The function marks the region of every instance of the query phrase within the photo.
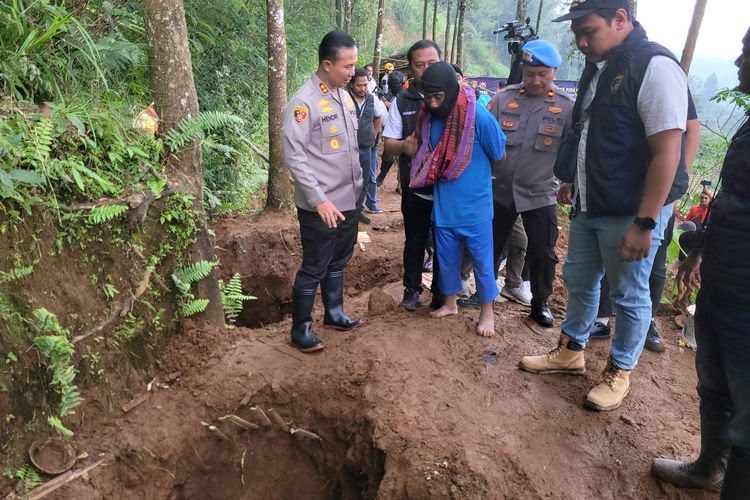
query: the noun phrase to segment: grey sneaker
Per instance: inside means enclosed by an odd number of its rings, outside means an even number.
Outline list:
[[[531,305],[532,296],[529,290],[526,289],[525,284],[529,282],[524,282],[521,286],[517,287],[504,286],[501,290],[500,294],[507,299],[512,300],[525,306],[530,307]]]
[[[411,288],[406,288],[404,292],[403,300],[398,305],[409,311],[413,311],[421,305],[420,298],[421,300],[421,295],[419,291]]]
[[[650,324],[645,343],[644,348],[652,352],[660,353],[665,351],[666,348],[664,343],[653,319],[652,318]]]

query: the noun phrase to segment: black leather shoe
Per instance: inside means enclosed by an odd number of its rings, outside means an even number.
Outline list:
[[[358,215],[359,221],[360,222],[364,224],[370,224],[371,222],[371,220],[367,216],[362,213],[361,213]]]
[[[462,308],[480,309],[481,303],[479,298],[478,293],[474,292],[471,296],[467,297],[462,297],[457,299],[457,305]]]
[[[405,288],[404,295],[402,300],[398,305],[409,311],[413,311],[421,305],[420,298],[421,300],[421,295],[419,291],[411,288]]]
[[[652,319],[648,330],[645,344],[644,348],[652,352],[660,353],[665,351],[666,347],[661,337],[659,332],[653,319]]]
[[[609,323],[606,324],[596,320],[589,334],[589,340],[606,340],[610,338],[611,328]]]
[[[432,293],[432,296],[431,301],[429,307],[434,310],[436,310],[442,307],[445,303],[445,296],[440,293],[434,292],[436,293]]]
[[[542,302],[541,304],[536,305],[532,303],[532,308],[529,317],[531,319],[541,326],[547,328],[551,328],[554,324],[554,318],[546,302]]]

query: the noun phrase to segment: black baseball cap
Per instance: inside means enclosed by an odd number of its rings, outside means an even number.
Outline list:
[[[618,9],[622,8],[630,12],[631,8],[631,0],[573,0],[568,14],[566,14],[553,20],[555,22],[570,21],[584,17],[597,11],[603,9]]]

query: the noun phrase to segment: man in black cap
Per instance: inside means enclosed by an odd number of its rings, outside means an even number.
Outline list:
[[[698,347],[696,355],[697,389],[700,399],[701,449],[699,457],[695,461],[687,462],[665,459],[654,459],[651,472],[661,479],[675,485],[721,491],[721,500],[742,500],[750,498],[750,369],[750,333],[747,328],[750,323],[750,264],[747,259],[750,249],[750,120],[746,120],[734,136],[727,152],[721,174],[721,189],[710,206],[703,243],[681,265],[677,278],[678,284],[692,288],[700,284],[695,319],[695,331]],[[740,91],[750,95],[750,28],[743,38],[742,55],[734,62],[739,68]]]
[[[671,211],[670,191],[680,193],[680,189],[672,190],[678,166],[684,165],[682,138],[686,125],[688,106],[687,78],[672,53],[660,45],[649,41],[644,28],[631,17],[629,0],[575,0],[568,13],[555,21],[571,21],[578,48],[586,56],[587,64],[579,84],[579,94],[573,113],[574,133],[567,139],[555,165],[555,175],[563,181],[561,197],[575,206],[570,227],[569,247],[562,275],[568,291],[567,315],[561,326],[562,333],[557,347],[546,355],[522,357],[519,368],[536,373],[581,373],[585,371],[584,350],[596,317],[600,280],[606,269],[617,314],[616,329],[607,365],[596,384],[586,395],[585,406],[595,410],[604,411],[618,408],[629,392],[630,377],[643,349],[651,317],[648,278]],[[687,182],[683,175],[678,181]]]

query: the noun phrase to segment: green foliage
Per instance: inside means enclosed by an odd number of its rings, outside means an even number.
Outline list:
[[[227,325],[234,325],[238,315],[242,311],[243,302],[257,299],[257,297],[243,294],[241,283],[241,278],[239,273],[235,273],[226,285],[223,280],[219,280],[219,284],[226,321]]]
[[[128,207],[125,205],[105,205],[92,208],[87,218],[87,222],[91,224],[101,224],[109,222],[122,215],[128,212]]]
[[[190,292],[191,284],[206,278],[218,263],[202,260],[185,267],[175,270],[172,274],[172,279],[180,294],[179,301],[179,305],[182,316],[188,317],[204,311],[210,302],[206,299],[195,299],[194,295]]]
[[[186,144],[196,139],[202,139],[208,133],[227,127],[231,125],[240,126],[244,123],[242,119],[237,116],[225,112],[215,111],[200,112],[197,116],[184,119],[177,128],[171,130],[166,134],[165,143],[173,150],[180,149]]]
[[[24,495],[43,483],[42,478],[36,468],[31,464],[27,463],[14,470],[10,469],[6,469],[3,474],[7,478],[12,481],[16,481],[18,484],[16,490]]]
[[[22,278],[29,275],[33,272],[34,266],[23,266],[21,267],[17,267],[12,269],[7,272],[0,271],[0,284],[5,283]]]
[[[34,311],[35,325],[38,334],[34,339],[33,343],[48,360],[48,369],[53,374],[50,384],[60,398],[56,414],[49,417],[48,422],[52,427],[63,435],[68,436],[73,435],[62,423],[59,418],[74,413],[74,408],[79,405],[82,399],[74,381],[77,372],[71,360],[74,351],[73,344],[67,339],[67,332],[59,323],[55,315],[43,308]]]

